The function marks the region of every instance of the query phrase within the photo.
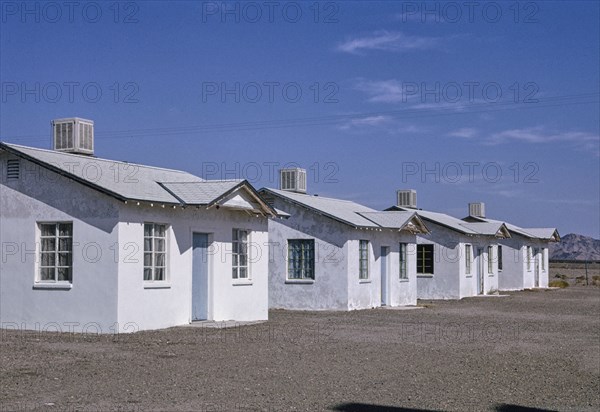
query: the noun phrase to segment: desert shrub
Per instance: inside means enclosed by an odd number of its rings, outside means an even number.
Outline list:
[[[554,280],[550,282],[549,283],[548,287],[552,287],[565,288],[569,286],[569,283],[563,280]]]

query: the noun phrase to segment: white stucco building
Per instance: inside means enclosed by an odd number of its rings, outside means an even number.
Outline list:
[[[429,230],[428,234],[417,234],[417,295],[419,299],[460,299],[466,297],[489,294],[499,290],[498,277],[498,243],[500,239],[510,238],[510,234],[503,222],[467,222],[445,214],[418,209],[416,203],[416,192],[400,190],[398,194],[398,204],[387,210],[415,211],[423,220]]]
[[[305,172],[301,169],[281,170],[282,183],[279,189],[263,188],[259,192],[265,200],[277,209],[283,218],[269,220],[269,238],[271,245],[269,272],[269,307],[299,310],[347,310],[371,308],[382,306],[416,305],[417,296],[415,248],[416,233],[427,233],[427,228],[415,212],[381,212],[350,201],[306,194]]]
[[[506,226],[511,234],[511,238],[500,239],[498,243],[499,290],[520,290],[539,287],[544,288],[548,287],[549,277],[549,242],[560,242],[560,236],[556,228],[523,228],[506,222]],[[480,222],[499,223],[499,221],[487,218],[482,214],[471,214],[462,220],[473,222]]]
[[[0,321],[3,328],[13,328],[111,333],[161,328],[189,323],[194,320],[266,320],[268,315],[268,256],[264,251],[268,241],[268,218],[276,213],[246,181],[207,181],[185,172],[103,159],[93,157],[93,127],[87,134],[87,141],[73,132],[85,128],[76,122],[83,119],[62,119],[55,123],[54,151],[0,143],[0,239],[2,247],[0,266]],[[71,122],[69,129],[61,125]]]

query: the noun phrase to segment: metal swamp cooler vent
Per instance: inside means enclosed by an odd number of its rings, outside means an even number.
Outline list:
[[[306,193],[307,187],[306,170],[299,168],[291,168],[287,169],[280,169],[280,189],[299,193]]]
[[[414,190],[397,190],[397,206],[415,209],[417,208],[417,192]]]
[[[90,120],[79,118],[65,118],[61,119],[56,119],[51,122],[53,130],[53,149],[57,151],[87,155],[93,155],[94,151],[94,122]]]

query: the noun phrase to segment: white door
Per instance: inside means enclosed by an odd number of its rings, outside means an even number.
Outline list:
[[[208,316],[208,273],[209,269],[208,260],[208,234],[204,233],[193,233],[192,291],[192,321],[199,320],[206,320]]]
[[[476,264],[477,276],[477,294],[480,295],[484,294],[484,290],[485,282],[484,284],[483,257],[483,248],[477,248]]]
[[[389,290],[388,292],[389,276],[388,272],[389,270],[389,261],[388,263],[389,255],[389,247],[383,245],[381,248],[381,305],[384,306],[389,304]]]
[[[539,251],[538,249],[534,249],[534,285],[535,287],[539,287],[539,280],[540,260]]]

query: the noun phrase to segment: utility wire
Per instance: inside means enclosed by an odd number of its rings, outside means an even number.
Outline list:
[[[585,93],[571,95],[546,97],[537,99],[529,103],[511,101],[476,103],[446,102],[422,105],[417,104],[405,109],[346,114],[290,119],[229,123],[212,124],[182,127],[154,128],[117,130],[101,132],[96,132],[95,137],[104,139],[129,138],[192,134],[206,132],[254,131],[258,130],[297,127],[306,127],[341,124],[353,121],[368,119],[372,117],[385,116],[401,119],[405,119],[476,114],[518,109],[528,109],[579,105],[596,104],[600,102],[600,93]],[[35,140],[46,139],[48,135],[23,135],[19,136],[6,136],[12,140]]]

